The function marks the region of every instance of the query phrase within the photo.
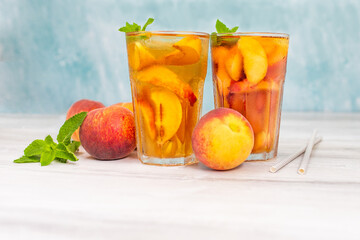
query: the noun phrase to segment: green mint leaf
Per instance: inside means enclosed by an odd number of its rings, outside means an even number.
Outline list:
[[[70,144],[66,146],[68,150],[74,153],[78,150],[81,144],[79,141],[71,141],[71,142]]]
[[[120,28],[119,31],[126,32],[136,32],[141,30],[141,26],[135,23],[131,24],[130,25],[127,21],[125,26]]]
[[[239,27],[237,26],[233,28],[229,31],[231,32],[232,32],[232,33],[237,31]]]
[[[64,143],[59,143],[56,148],[56,152],[55,156],[56,158],[60,158],[67,159],[71,161],[78,161],[78,159],[74,153],[69,149],[68,150],[68,146],[65,146]]]
[[[218,33],[225,33],[229,32],[229,30],[224,23],[223,23],[218,19],[217,18],[216,24],[215,26]]]
[[[53,139],[50,135],[46,136],[45,141],[45,142],[49,148],[50,147],[51,149],[55,149],[57,145],[53,140]]]
[[[154,21],[154,19],[153,18],[149,18],[142,28],[141,31],[145,31],[147,26],[153,23]]]
[[[23,156],[18,159],[14,160],[14,163],[31,163],[40,162],[40,157],[38,156]]]
[[[55,156],[56,158],[67,159],[71,161],[78,161],[78,159],[73,153],[65,151],[56,151]]]
[[[71,135],[75,132],[77,128],[79,128],[82,123],[84,120],[87,114],[87,112],[82,112],[77,114],[65,121],[65,122],[61,127],[58,134],[57,139],[57,140],[60,144],[62,142],[66,145],[70,144]]]
[[[50,164],[55,158],[55,156],[56,150],[51,149],[49,150],[45,150],[41,155],[40,160],[41,166],[46,166]]]
[[[56,150],[65,151],[67,151],[67,148],[64,143],[60,143],[56,146]]]
[[[46,144],[44,140],[36,139],[38,140],[35,140],[31,143],[30,143],[28,147],[25,148],[24,153],[25,156],[29,156],[40,155],[42,153],[43,149]]]
[[[230,29],[223,23],[218,19],[217,19],[215,27],[217,31],[217,33],[229,33],[236,32],[238,28],[239,27],[234,27],[231,29]]]
[[[147,26],[153,23],[154,21],[154,19],[150,17],[141,29],[141,26],[135,23],[131,24],[130,25],[127,21],[126,24],[126,25],[118,29],[119,31],[127,33],[128,32],[132,32],[145,31]]]

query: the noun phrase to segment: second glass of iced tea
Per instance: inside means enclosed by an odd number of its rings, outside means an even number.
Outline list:
[[[131,86],[136,125],[136,136],[138,157],[144,164],[165,165],[185,165],[198,162],[193,154],[191,142],[191,134],[200,117],[204,81],[206,76],[209,41],[208,33],[186,32],[151,32],[138,32],[126,33],[126,38]]]
[[[211,37],[211,46],[215,107],[227,107],[238,111],[249,121],[253,129],[255,138],[254,147],[251,154],[247,160],[266,160],[276,157],[277,153],[281,113],[281,108],[283,91],[286,69],[289,38],[288,34],[272,33],[238,33],[218,34],[214,33]]]

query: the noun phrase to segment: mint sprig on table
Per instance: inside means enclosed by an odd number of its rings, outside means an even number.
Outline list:
[[[26,147],[24,151],[24,155],[18,159],[14,160],[15,163],[29,163],[40,162],[42,167],[50,164],[54,159],[65,164],[67,160],[74,161],[78,161],[78,159],[74,153],[76,152],[80,145],[80,141],[71,141],[71,136],[75,131],[81,125],[85,118],[88,112],[81,112],[68,119],[61,127],[57,136],[57,144],[49,134],[44,140],[38,139],[35,140]]]
[[[149,18],[142,28],[141,27],[141,26],[135,23],[131,24],[130,25],[127,21],[125,26],[120,28],[119,31],[124,32],[132,32],[145,31],[148,25],[152,24],[154,21],[154,19],[153,18]]]
[[[217,20],[215,26],[217,33],[233,33],[237,31],[239,27],[237,26],[234,27],[230,29],[223,23],[218,19]]]

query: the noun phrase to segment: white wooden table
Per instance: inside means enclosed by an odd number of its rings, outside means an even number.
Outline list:
[[[78,162],[69,164],[53,163],[49,166],[41,168],[39,164],[16,164],[11,161],[21,156],[24,148],[35,138],[43,138],[50,133],[54,138],[65,117],[57,115],[42,116],[26,115],[0,115],[0,239],[171,239],[333,239],[360,239],[360,114],[320,114],[288,113],[283,115],[279,147],[279,157],[287,156],[306,143],[313,129],[317,128],[324,139],[314,150],[307,174],[303,176],[296,174],[300,158],[273,175],[268,171],[274,160],[263,162],[247,162],[234,170],[222,172],[209,170],[201,164],[183,167],[162,167],[143,165],[137,160],[135,153],[125,159],[113,161],[102,161],[94,160],[81,149]]]

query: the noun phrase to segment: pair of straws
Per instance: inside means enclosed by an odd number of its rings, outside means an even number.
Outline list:
[[[313,147],[317,144],[322,140],[321,136],[317,137],[317,130],[315,129],[307,145],[306,145],[302,147],[297,151],[293,154],[286,158],[279,161],[274,165],[270,168],[270,172],[274,173],[276,172],[294,160],[298,157],[305,152],[305,153],[302,160],[297,172],[299,172],[297,173],[303,175],[306,173],[307,167],[309,163],[311,154]]]

